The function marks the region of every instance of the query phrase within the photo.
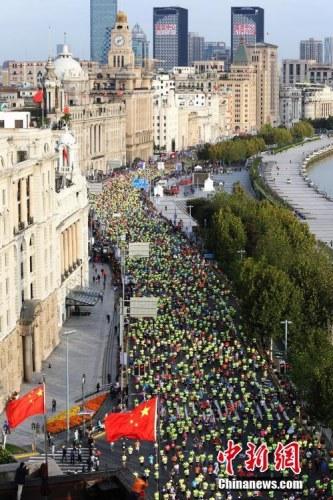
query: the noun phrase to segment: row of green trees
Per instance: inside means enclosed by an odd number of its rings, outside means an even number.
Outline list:
[[[222,161],[229,165],[244,162],[250,157],[255,155],[265,150],[268,146],[275,145],[278,147],[284,147],[300,141],[306,137],[310,137],[314,134],[314,130],[311,124],[305,121],[301,121],[289,129],[282,127],[275,128],[270,125],[263,126],[258,135],[254,137],[253,136],[239,137],[226,141],[215,144],[206,144],[199,150],[198,155],[199,160]]]
[[[257,202],[237,187],[232,195],[218,194],[212,201],[200,200],[191,202],[194,206],[193,213],[205,231],[206,244],[210,250],[214,252],[222,268],[233,281],[242,305],[244,319],[248,333],[255,336],[264,347],[269,348],[271,336],[279,344],[283,339],[283,326],[280,322],[286,319],[292,321],[289,331],[289,343],[288,354],[292,369],[292,375],[302,394],[307,399],[311,412],[324,423],[333,426],[333,379],[330,375],[330,371],[333,366],[333,350],[329,330],[332,321],[333,305],[333,272],[332,263],[326,252],[319,247],[305,224],[300,223],[289,210],[271,204],[265,201]]]
[[[313,120],[310,121],[311,125],[316,129],[320,129],[333,130],[333,116],[329,116],[328,118],[321,118]]]

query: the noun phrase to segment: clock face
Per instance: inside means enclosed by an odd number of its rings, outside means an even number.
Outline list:
[[[122,35],[118,35],[114,38],[114,42],[117,47],[120,47],[124,45],[125,41],[124,37]]]

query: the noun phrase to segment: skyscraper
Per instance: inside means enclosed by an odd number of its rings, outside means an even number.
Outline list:
[[[264,42],[264,9],[259,7],[231,7],[231,57],[233,58],[241,42],[245,45],[251,45]]]
[[[149,57],[149,43],[147,37],[145,33],[142,29],[139,24],[135,24],[132,30],[132,46],[135,56],[135,66],[145,67],[145,62]]]
[[[201,61],[204,59],[205,39],[197,33],[190,32],[188,35],[188,65],[192,65],[193,62],[197,61]]]
[[[175,66],[188,66],[188,10],[180,7],[154,7],[153,24],[154,56],[159,62],[159,66],[166,70],[170,70]]]
[[[323,62],[323,44],[322,40],[316,40],[312,38],[308,38],[310,39],[300,41],[300,59],[305,60],[314,60],[321,65]]]
[[[90,0],[90,52],[91,60],[98,61],[102,63],[107,63],[108,53],[110,47],[111,31],[115,23],[117,10],[117,0]]]
[[[325,47],[325,56],[324,60],[325,64],[332,65],[333,65],[333,37],[326,37],[324,41]]]

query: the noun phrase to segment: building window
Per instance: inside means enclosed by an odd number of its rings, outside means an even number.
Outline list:
[[[34,297],[33,283],[31,283],[30,286],[30,298],[33,299]]]
[[[21,269],[21,279],[25,278],[24,277],[24,265],[22,261],[21,263],[21,267],[20,265]]]
[[[23,128],[23,120],[15,120],[15,128]]]
[[[4,128],[5,127],[5,123],[4,120],[0,120],[0,128]]]
[[[33,258],[34,257],[30,256],[30,273],[33,272]]]

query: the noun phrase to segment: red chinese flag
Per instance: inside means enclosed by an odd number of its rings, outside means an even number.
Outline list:
[[[70,108],[67,106],[65,106],[64,109],[64,114],[70,114]]]
[[[35,388],[28,393],[22,397],[16,400],[12,400],[7,403],[6,408],[7,419],[9,424],[10,428],[14,428],[33,415],[44,414],[44,393],[43,386],[38,386],[40,387]]]
[[[40,89],[34,94],[33,99],[34,103],[39,104],[43,102],[44,94],[42,89]]]
[[[109,442],[114,442],[123,437],[140,440],[151,441],[156,441],[157,399],[156,397],[137,406],[136,408],[129,412],[121,413],[110,413],[105,419],[106,440]]]

